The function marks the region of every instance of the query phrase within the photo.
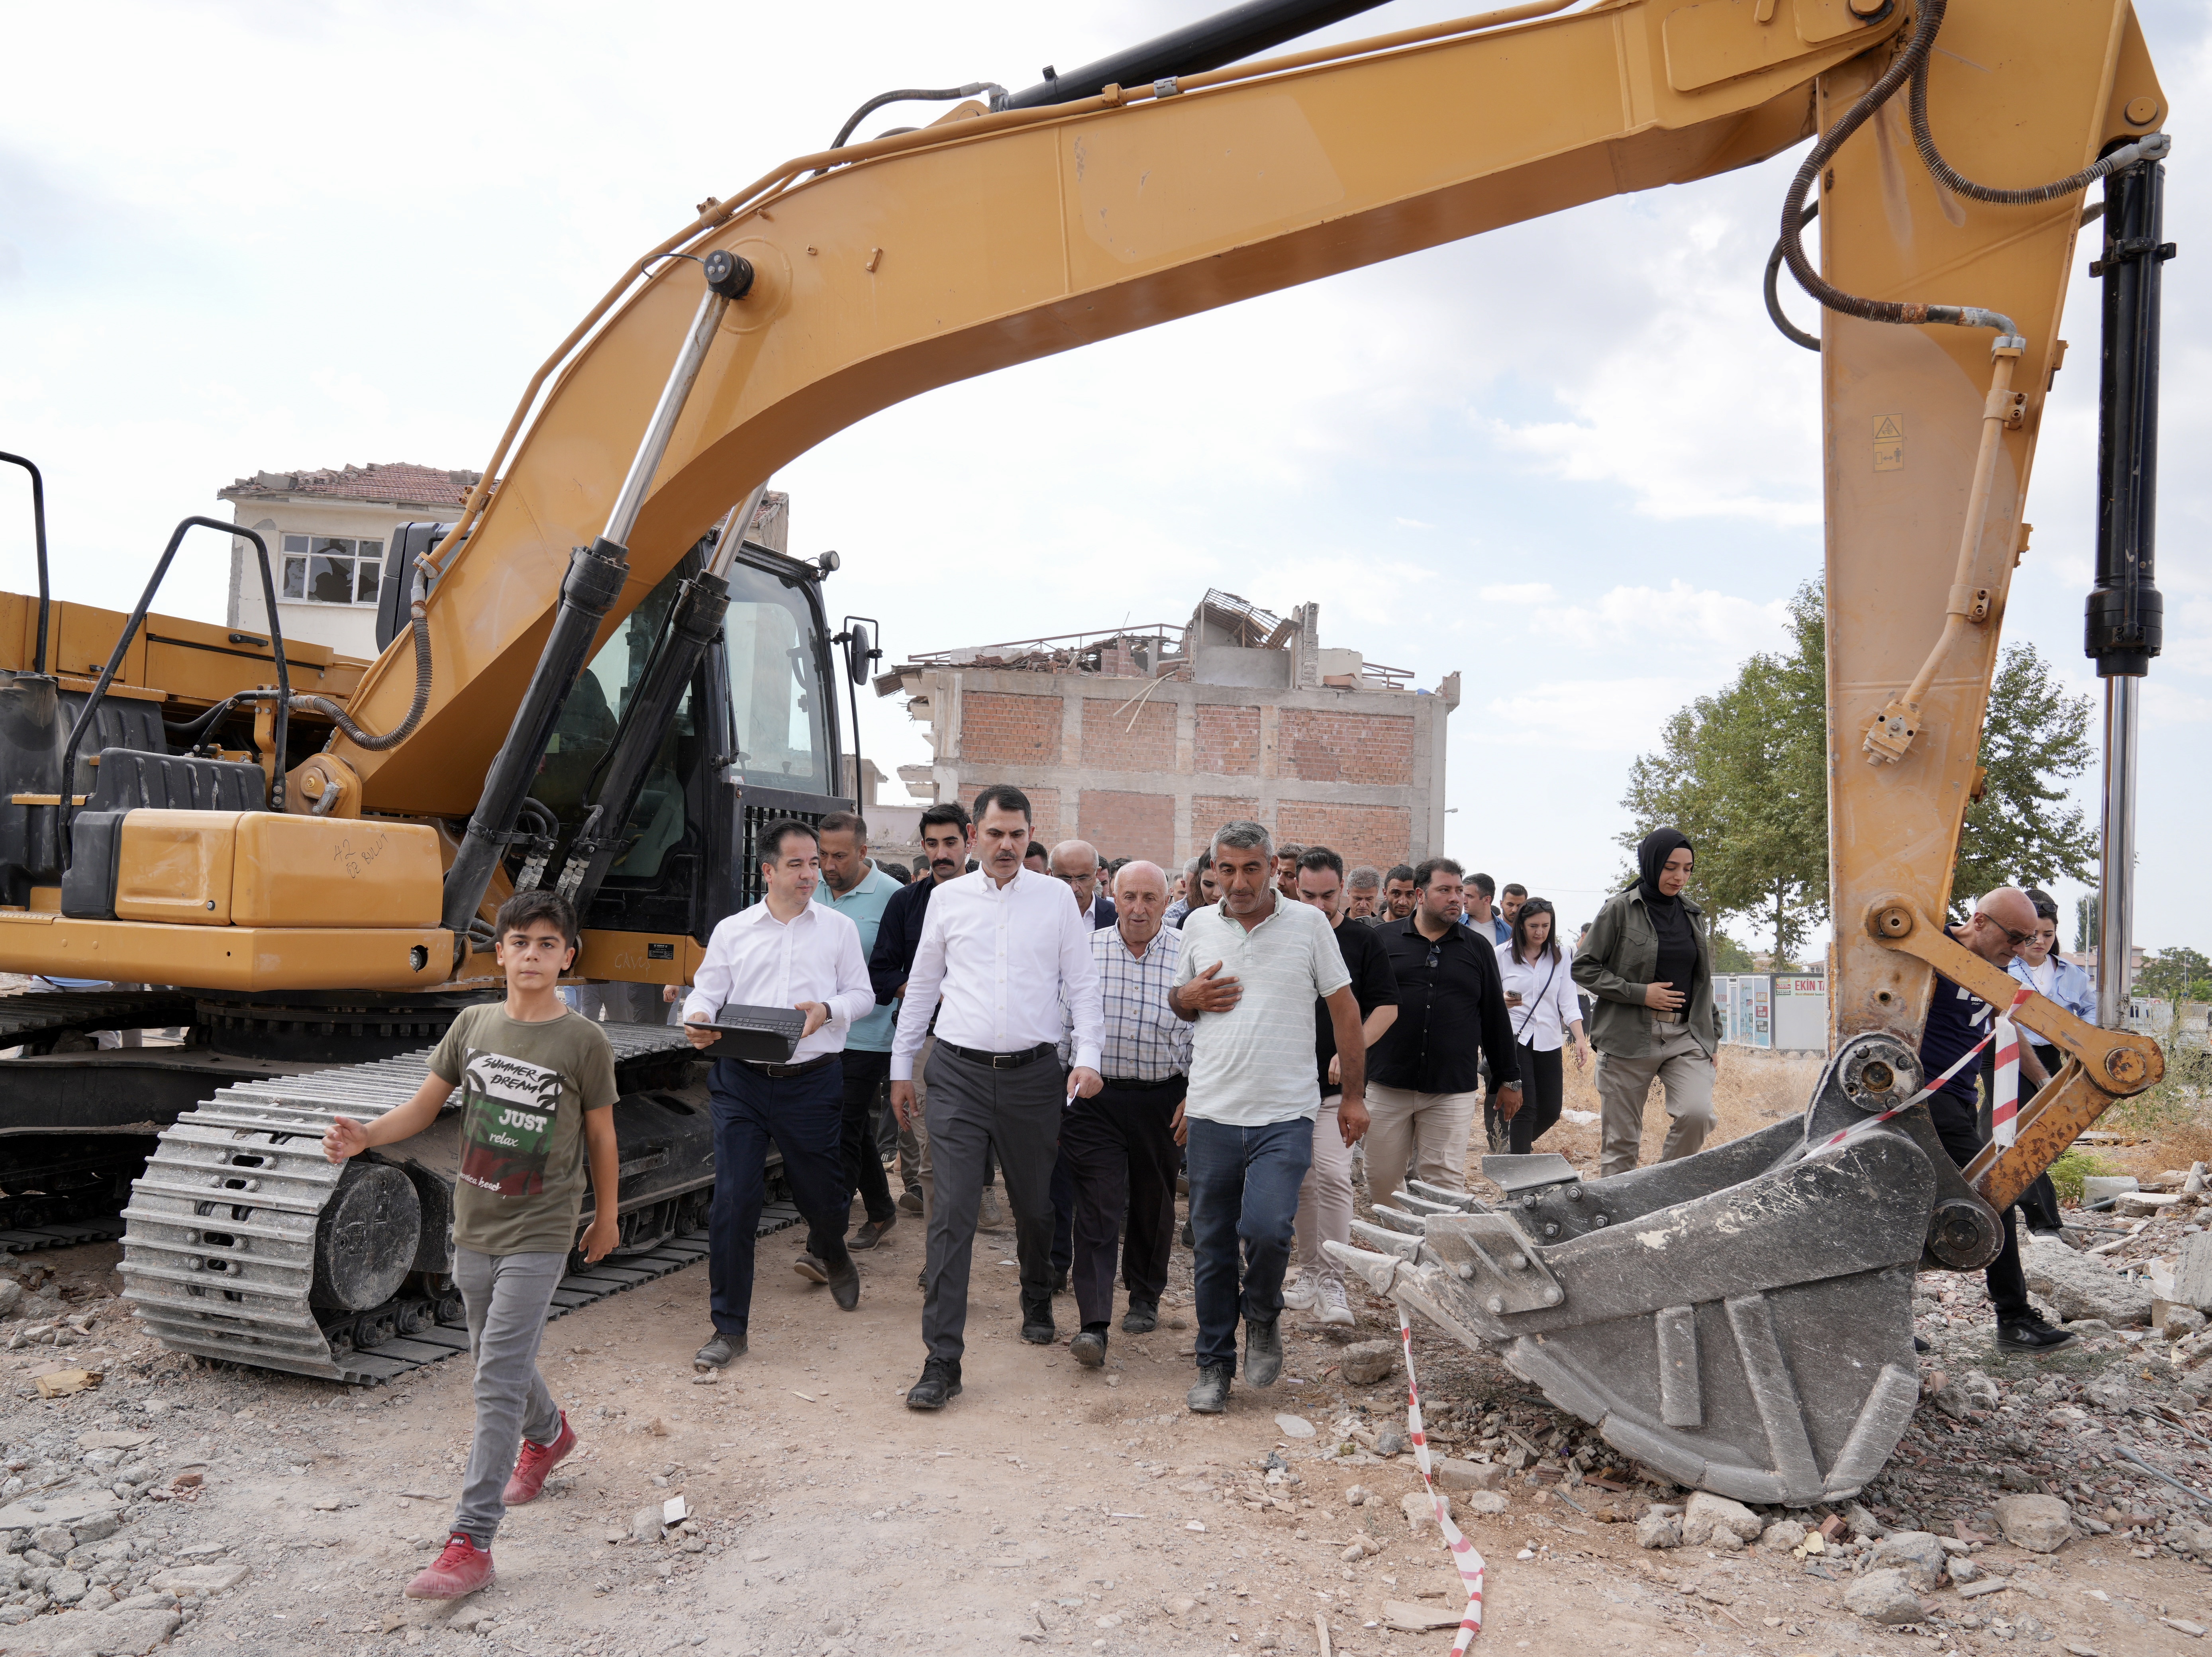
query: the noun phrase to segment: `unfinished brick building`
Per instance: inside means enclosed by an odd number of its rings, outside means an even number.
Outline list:
[[[1033,802],[1038,838],[1090,840],[1106,856],[1139,856],[1170,866],[1201,848],[1219,822],[1241,816],[1265,822],[1283,840],[1332,846],[1352,865],[1388,865],[1443,850],[1447,715],[1459,700],[1456,672],[1432,691],[1411,688],[1407,672],[1365,662],[1359,652],[1318,647],[1316,605],[1302,605],[1285,620],[1223,592],[1208,591],[1187,624],[1065,635],[921,654],[877,680],[879,695],[906,694],[909,714],[930,725],[933,762],[899,768],[908,788],[921,798],[972,801],[982,787],[1004,780],[1022,787]]]

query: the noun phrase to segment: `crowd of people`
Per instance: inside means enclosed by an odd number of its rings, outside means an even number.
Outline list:
[[[1355,1321],[1330,1242],[1348,1243],[1357,1187],[1382,1204],[1410,1182],[1462,1191],[1479,1109],[1491,1152],[1533,1156],[1561,1115],[1565,1059],[1596,1066],[1604,1177],[1637,1167],[1655,1083],[1669,1120],[1662,1159],[1693,1156],[1711,1131],[1721,1030],[1705,917],[1686,892],[1695,847],[1668,827],[1641,841],[1638,876],[1568,942],[1553,903],[1445,858],[1351,870],[1329,847],[1281,844],[1258,822],[1225,822],[1182,870],[1033,840],[1030,800],[1003,784],[921,813],[921,865],[908,875],[870,859],[866,822],[848,811],[765,825],[757,840],[763,898],[716,926],[676,1018],[699,1050],[717,1046],[725,1008],[796,1010],[800,1034],[783,1060],[715,1057],[709,1082],[714,1153],[708,1258],[711,1329],[693,1361],[712,1372],[745,1354],[770,1148],[807,1231],[795,1268],[849,1312],[862,1293],[857,1254],[877,1248],[905,1211],[925,1224],[921,1370],[906,1405],[939,1411],[961,1393],[974,1243],[995,1187],[1012,1214],[1024,1340],[1057,1344],[1056,1295],[1073,1290],[1076,1362],[1105,1363],[1120,1280],[1123,1333],[1157,1328],[1175,1240],[1177,1181],[1187,1185],[1197,1331],[1190,1411],[1222,1413],[1235,1383],[1265,1389],[1280,1375],[1286,1308],[1341,1326]],[[531,1500],[577,1441],[534,1363],[589,1186],[595,1216],[580,1246],[594,1260],[617,1241],[612,1049],[557,987],[580,942],[574,912],[559,894],[538,889],[509,900],[494,926],[507,998],[462,1012],[410,1102],[365,1126],[338,1119],[325,1139],[333,1162],[418,1132],[462,1088],[462,1161],[454,1205],[455,1267],[476,1357],[477,1431],[451,1541],[408,1593],[450,1599],[489,1581],[491,1539],[507,1506]],[[1988,1047],[1990,1005],[1939,974],[1923,1046],[1936,1133],[1962,1166],[1989,1136],[1967,1060]],[[2062,1000],[2081,991],[2051,958],[2049,899],[2001,888],[1951,935],[1967,950]],[[1987,1271],[2001,1344],[2033,1352],[2065,1343],[2029,1308],[2009,1211],[2002,1253]],[[2058,1056],[2027,1051],[2020,1062],[2032,1082]]]

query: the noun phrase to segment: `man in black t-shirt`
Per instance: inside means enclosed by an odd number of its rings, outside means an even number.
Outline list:
[[[1317,1014],[1316,1050],[1322,1104],[1315,1121],[1313,1161],[1301,1187],[1295,1217],[1294,1278],[1284,1288],[1284,1305],[1290,1309],[1316,1312],[1322,1324],[1349,1326],[1356,1320],[1348,1306],[1341,1266],[1320,1247],[1324,1240],[1348,1243],[1352,1211],[1352,1148],[1365,1131],[1368,1113],[1360,1102],[1340,1108],[1342,1091],[1333,1023],[1324,1012]],[[1373,929],[1346,917],[1343,859],[1326,846],[1304,849],[1297,860],[1296,878],[1299,900],[1322,910],[1331,924],[1360,1014],[1364,1040],[1370,1048],[1398,1016],[1398,992],[1387,950]]]
[[[2076,1338],[2045,1322],[2031,1308],[2018,1246],[2014,1212],[2009,1206],[2002,1216],[2004,1241],[2001,1252],[1985,1271],[1985,1283],[1997,1320],[1997,1345],[2029,1353],[2048,1351],[2069,1344]],[[1939,973],[1936,978],[1920,1048],[1921,1064],[1932,1082],[1990,1035],[1995,1014],[1991,1005]],[[2020,889],[2005,886],[1984,896],[1966,924],[1946,930],[1955,941],[1998,968],[2007,967],[2018,946],[2033,934],[2037,919],[2033,904]],[[1948,1154],[1963,1168],[1981,1149],[1978,1065],[1970,1062],[1962,1066],[1928,1101],[1931,1122]],[[2035,1062],[2022,1045],[2023,1074]]]

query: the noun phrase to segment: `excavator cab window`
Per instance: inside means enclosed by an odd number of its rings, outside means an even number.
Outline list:
[[[802,581],[757,566],[740,556],[731,567],[729,603],[725,624],[736,751],[732,756],[731,778],[744,786],[822,796],[836,792],[828,756],[830,745],[823,713],[830,700],[824,684],[820,625]]]

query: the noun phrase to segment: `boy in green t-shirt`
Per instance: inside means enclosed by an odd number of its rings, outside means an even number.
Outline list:
[[[338,1116],[325,1135],[325,1153],[336,1163],[373,1146],[402,1142],[428,1127],[456,1087],[462,1088],[462,1160],[454,1195],[454,1275],[464,1297],[474,1364],[475,1433],[462,1494],[447,1548],[405,1590],[408,1598],[450,1600],[492,1581],[491,1541],[507,1507],[535,1499],[547,1474],[578,1442],[534,1363],[555,1291],[577,1233],[587,1155],[595,1216],[580,1244],[586,1260],[599,1260],[617,1241],[618,1156],[611,1111],[617,1095],[611,1047],[596,1024],[568,1010],[556,988],[580,944],[574,907],[557,893],[537,889],[511,898],[496,913],[496,956],[508,983],[506,1001],[464,1009],[431,1057],[429,1076],[409,1102],[365,1124]]]

